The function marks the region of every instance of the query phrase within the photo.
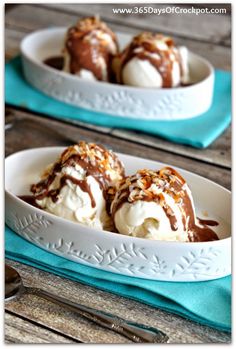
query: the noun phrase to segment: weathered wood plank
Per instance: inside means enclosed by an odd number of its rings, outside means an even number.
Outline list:
[[[52,330],[60,334],[65,335],[72,340],[87,343],[130,343],[130,341],[122,336],[99,326],[80,316],[62,307],[37,296],[30,294],[24,294],[20,299],[16,299],[5,303],[5,309],[19,315],[42,326],[47,327],[48,331]],[[38,271],[36,269],[26,268],[26,274],[21,270],[20,274],[22,275],[25,285],[43,288],[76,302],[80,302],[88,305],[90,301],[84,293],[84,300],[82,302],[79,296],[82,287],[80,284],[72,283],[65,281],[63,289],[61,282],[62,279],[58,277],[54,277],[50,274]],[[39,333],[38,342],[44,342],[44,338]]]
[[[111,331],[102,328],[94,324],[72,312],[63,310],[65,309],[38,297],[28,294],[23,296],[18,300],[13,300],[6,304],[6,309],[12,312],[12,314],[16,314],[15,319],[19,315],[24,317],[29,323],[32,322],[39,325],[31,325],[34,330],[32,336],[27,335],[28,330],[24,322],[21,328],[13,327],[9,329],[7,326],[8,332],[6,337],[12,340],[15,338],[21,340],[18,343],[67,343],[130,343],[130,341],[123,337]],[[41,333],[40,326],[46,327],[46,333]],[[67,293],[66,297],[72,299]],[[55,332],[60,333],[55,336]],[[22,335],[20,335],[20,331],[22,331]]]
[[[162,13],[159,15],[153,11],[167,11],[175,8],[176,11],[180,11],[184,8],[189,10],[192,5],[168,4],[165,5],[161,4],[99,4],[90,4],[43,4],[42,6],[50,9],[59,10],[71,14],[76,14],[86,16],[95,14],[99,14],[104,20],[110,23],[114,23],[118,25],[122,25],[126,23],[130,26],[139,28],[143,30],[151,30],[160,31],[172,35],[199,40],[207,42],[222,44],[229,44],[224,41],[230,37],[231,29],[230,16],[219,14],[203,14],[197,15],[193,13],[180,13]],[[128,9],[134,11],[149,11],[149,13],[125,14],[127,13],[114,13],[114,10],[123,10]],[[222,9],[226,7],[222,4],[220,8]],[[229,14],[229,10],[226,8],[227,13]],[[206,8],[207,4],[203,7]]]
[[[16,30],[31,31],[51,26],[70,26],[76,22],[82,15],[73,15],[57,11],[55,16],[55,10],[37,6],[35,5],[22,5],[12,9],[7,13],[5,18],[6,24],[6,28],[15,28]],[[173,33],[173,36],[178,44],[184,45],[194,52],[201,53],[201,55],[210,61],[215,67],[229,70],[231,67],[231,51],[229,47],[225,47],[211,43],[208,43],[188,38],[180,38]],[[116,24],[113,19],[110,24],[111,28],[117,31],[122,31],[134,35],[144,29],[139,27],[139,22],[131,28],[128,22],[123,21],[121,24]],[[31,15],[33,11],[34,16]]]
[[[8,342],[18,344],[32,344],[43,343],[47,344],[58,343],[63,343],[67,344],[72,343],[76,343],[77,341],[70,339],[59,334],[53,332],[47,329],[48,328],[41,327],[34,322],[34,323],[31,322],[11,313],[5,312],[4,326],[5,342]]]
[[[38,116],[12,109],[8,109],[8,115],[6,119],[7,123],[11,126],[6,132],[5,146],[6,154],[9,154],[24,149],[43,146],[61,145],[65,146],[76,142],[80,139],[91,141],[103,144],[109,148],[111,148],[115,151],[126,153],[158,161],[162,161],[171,165],[181,167],[213,180],[229,189],[231,185],[231,177],[229,169],[221,168],[212,164],[205,163],[199,160],[183,157],[182,155],[174,154],[164,150],[146,146],[129,140],[115,137],[111,134],[104,134],[85,128],[75,126],[47,118],[42,118]]]
[[[15,267],[20,273],[26,285],[31,286],[44,288],[50,291],[72,300],[119,316],[131,321],[139,322],[147,325],[156,327],[166,332],[170,339],[170,343],[230,343],[230,334],[215,330],[210,328],[185,319],[179,316],[153,308],[147,305],[109,293],[75,282],[70,281],[25,265],[11,261],[6,262]],[[16,300],[6,303],[6,309],[34,321],[67,336],[86,343],[130,343],[127,339],[110,331],[105,330],[70,312],[65,311],[61,308],[35,296],[31,295],[26,295],[17,301]]]
[[[21,40],[25,37],[26,33],[24,31],[14,30],[16,29],[5,28],[5,57],[7,61],[14,57],[20,53],[20,46]]]
[[[194,149],[191,147],[173,143],[160,138],[145,134],[145,136],[138,132],[115,129],[112,130],[111,134],[122,139],[128,139],[128,140],[156,148],[161,149],[177,154],[207,162],[217,165],[231,169],[231,128],[229,127],[217,140],[206,149]]]

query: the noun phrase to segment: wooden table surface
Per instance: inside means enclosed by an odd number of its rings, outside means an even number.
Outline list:
[[[220,184],[227,188],[231,187],[231,131],[229,127],[208,149],[200,150],[182,145],[178,145],[159,138],[137,132],[96,126],[79,122],[64,122],[34,113],[22,108],[17,108],[7,105],[6,110],[6,122],[8,126],[6,131],[5,146],[6,155],[28,148],[44,146],[68,146],[82,139],[88,141],[99,142],[117,151],[161,161],[195,172]],[[212,15],[204,16],[188,15],[151,15],[114,15],[111,9],[115,7],[124,7],[124,5],[101,4],[89,5],[42,4],[38,5],[26,4],[6,7],[5,32],[6,61],[19,54],[20,42],[24,36],[35,30],[50,26],[70,26],[79,18],[98,13],[113,29],[134,34],[144,30],[159,31],[173,36],[177,43],[181,43],[211,61],[216,68],[231,70],[231,50],[230,46],[231,32],[231,22],[230,9],[227,5],[227,15]],[[9,264],[14,266],[21,274],[26,285],[39,286],[83,304],[115,314],[130,320],[139,322],[159,328],[169,335],[171,343],[230,343],[230,334],[204,326],[150,306],[59,277],[22,264],[8,260]],[[21,299],[6,303],[5,322],[5,343],[128,343],[129,340],[111,331],[102,328],[78,316],[36,296],[26,294]],[[160,8],[165,5],[152,5]]]

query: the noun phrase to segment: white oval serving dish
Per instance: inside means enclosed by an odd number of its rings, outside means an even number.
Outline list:
[[[15,232],[31,242],[53,253],[74,261],[104,270],[130,276],[155,280],[172,281],[195,281],[215,279],[231,274],[231,235],[230,231],[231,213],[231,192],[213,182],[184,170],[179,169],[191,188],[198,216],[203,217],[203,212],[208,212],[209,218],[217,220],[220,224],[215,230],[220,238],[220,241],[191,243],[155,241],[131,237],[87,227],[83,225],[66,220],[36,208],[19,199],[16,195],[24,195],[29,194],[30,185],[39,180],[39,175],[46,166],[54,161],[64,148],[60,147],[47,147],[21,151],[8,157],[5,164],[6,206],[6,222]],[[143,168],[158,169],[166,164],[122,154],[118,154],[125,166],[127,174],[132,174],[138,169]]]
[[[117,116],[139,119],[156,120],[178,120],[195,117],[200,115],[209,109],[212,101],[214,80],[214,70],[212,66],[208,61],[190,51],[189,56],[189,60],[191,80],[194,84],[190,86],[175,88],[156,89],[150,88],[140,88],[103,82],[93,82],[82,79],[77,76],[59,71],[42,63],[47,58],[60,55],[62,50],[66,28],[57,27],[42,30],[31,33],[24,38],[21,44],[21,51],[24,75],[29,83],[47,95],[71,105],[84,108],[95,111]],[[119,43],[121,48],[129,42],[131,38],[130,34],[117,33]]]

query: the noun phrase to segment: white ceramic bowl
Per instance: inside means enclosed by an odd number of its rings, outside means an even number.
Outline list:
[[[125,275],[155,280],[174,281],[195,281],[215,279],[231,274],[231,240],[230,233],[231,195],[229,191],[209,180],[184,170],[179,170],[187,181],[192,191],[198,215],[202,217],[202,212],[208,211],[209,218],[216,219],[220,224],[215,230],[221,239],[216,241],[191,243],[155,241],[131,237],[105,231],[101,231],[63,219],[31,206],[18,198],[17,195],[29,194],[29,186],[39,180],[39,175],[48,164],[54,161],[64,149],[60,147],[52,147],[48,148],[40,148],[18,152],[6,158],[5,174],[6,186],[6,222],[15,232],[31,242],[51,252],[68,259],[104,270]],[[158,169],[166,164],[122,154],[117,154],[125,165],[127,174],[133,173],[138,169],[143,168]]]
[[[72,105],[95,111],[117,116],[139,119],[164,120],[176,120],[190,118],[198,116],[207,111],[211,104],[213,95],[214,73],[212,65],[208,61],[190,51],[189,59],[191,79],[194,84],[190,86],[186,87],[159,89],[147,88],[139,88],[102,82],[94,82],[83,80],[77,76],[56,70],[42,63],[44,59],[54,56],[60,55],[62,50],[66,28],[51,28],[34,32],[26,36],[21,43],[21,50],[24,74],[28,82],[44,93],[54,98]],[[117,33],[120,46],[123,47],[130,41],[131,35],[125,34]]]

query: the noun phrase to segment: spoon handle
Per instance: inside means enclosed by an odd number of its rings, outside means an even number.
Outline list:
[[[169,339],[167,335],[161,331],[157,329],[140,324],[132,322],[127,321],[119,317],[97,310],[91,308],[86,306],[75,303],[41,289],[33,288],[27,288],[30,292],[35,294],[55,303],[63,306],[68,309],[73,311],[88,319],[101,326],[109,329],[120,334],[137,343],[166,343]]]

